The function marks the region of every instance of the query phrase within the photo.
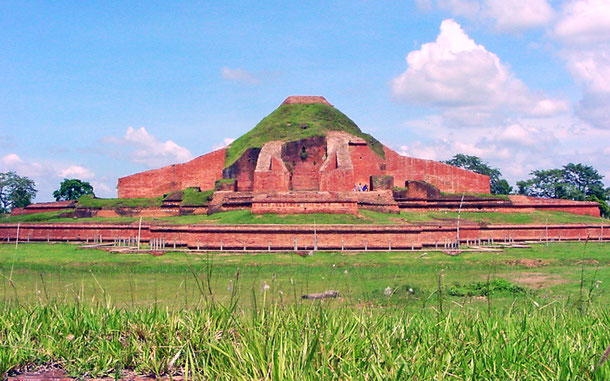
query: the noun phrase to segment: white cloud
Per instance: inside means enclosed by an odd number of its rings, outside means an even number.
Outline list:
[[[42,164],[34,160],[27,158],[21,158],[17,153],[10,153],[0,158],[0,171],[15,171],[18,175],[27,177],[35,181],[38,192],[36,202],[49,201],[53,201],[52,192],[57,189],[60,183],[62,178],[75,178],[90,181],[94,188],[96,195],[104,197],[116,197],[116,193],[110,187],[96,179],[94,172],[87,168],[80,165],[61,163],[50,161],[46,161]]]
[[[221,78],[229,80],[246,84],[258,84],[260,83],[259,79],[252,74],[240,68],[236,68],[222,67],[221,70]]]
[[[503,174],[511,183],[528,178],[531,171],[537,169],[556,168],[571,162],[593,165],[601,173],[610,173],[610,161],[599,159],[605,155],[610,155],[610,149],[606,146],[610,138],[610,130],[597,129],[571,116],[563,115],[553,118],[523,118],[507,124],[492,125],[486,128],[472,128],[456,129],[443,123],[441,118],[429,117],[419,120],[409,121],[406,125],[416,131],[423,131],[424,126],[429,127],[426,131],[429,135],[408,144],[396,147],[396,151],[409,156],[437,160],[446,160],[458,153],[478,156],[501,170]]]
[[[474,18],[481,13],[481,6],[479,1],[473,0],[437,0],[437,4],[440,9],[446,10],[450,12],[456,16],[462,16],[470,18]]]
[[[588,44],[610,40],[610,1],[606,0],[577,0],[575,1],[567,1],[562,10],[560,19],[556,24],[553,31],[554,35],[560,40],[565,43],[574,44]]]
[[[227,147],[229,145],[234,141],[235,141],[235,138],[227,137],[223,138],[223,139],[222,143],[215,144],[212,146],[212,150],[216,150]]]
[[[15,171],[18,175],[22,176],[31,177],[36,177],[41,175],[47,171],[45,167],[41,164],[37,162],[28,162],[24,161],[21,157],[14,153],[10,153],[2,157],[2,171]]]
[[[462,123],[473,124],[485,122],[493,116],[500,116],[516,112],[536,116],[547,116],[565,112],[568,108],[566,101],[545,98],[530,91],[524,83],[513,75],[507,66],[493,53],[488,51],[484,46],[476,44],[463,30],[459,24],[453,20],[446,20],[441,23],[440,32],[435,42],[423,44],[420,49],[410,52],[406,58],[408,66],[407,70],[391,81],[392,90],[395,97],[410,102],[441,108],[445,110],[445,116],[458,120]]]
[[[188,161],[194,157],[187,148],[181,146],[170,140],[164,142],[160,141],[152,135],[143,127],[136,129],[128,126],[124,138],[111,138],[107,140],[134,148],[130,153],[131,160],[138,163],[142,163],[152,168],[170,164],[178,163]]]
[[[547,0],[529,0],[525,1],[509,0],[437,0],[437,4],[438,8],[448,11],[455,16],[465,17],[472,20],[493,24],[494,28],[500,31],[507,32],[520,32],[527,29],[548,25],[553,18],[555,12]]]
[[[425,11],[431,11],[433,7],[433,3],[432,0],[415,0],[415,2],[418,8]]]
[[[59,177],[71,179],[74,178],[82,180],[89,180],[94,179],[95,175],[92,171],[87,168],[81,166],[75,165],[71,165],[66,168],[59,170]]]
[[[12,166],[18,165],[22,163],[23,163],[23,161],[17,154],[11,153],[6,155],[2,158],[3,165],[4,164],[9,167]]]
[[[518,144],[526,146],[536,144],[537,140],[535,136],[535,131],[532,131],[518,124],[512,124],[501,130],[497,136],[497,140],[501,142],[512,143]]]
[[[565,2],[560,17],[550,34],[564,46],[560,54],[565,60],[569,71],[577,83],[582,86],[583,95],[576,110],[580,117],[596,126],[604,128],[610,128],[610,0],[577,0]]]
[[[91,184],[93,186],[95,195],[98,197],[116,197],[116,194],[112,188],[105,183],[104,182],[96,181],[92,181]]]
[[[554,10],[546,0],[529,0],[525,1],[505,0],[487,0],[485,4],[483,12],[495,22],[495,26],[498,30],[507,31],[520,31],[526,29],[547,25],[552,19],[554,15]]]

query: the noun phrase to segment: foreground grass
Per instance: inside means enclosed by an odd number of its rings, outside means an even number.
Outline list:
[[[151,375],[185,375],[191,378],[216,379],[386,379],[433,380],[451,379],[466,380],[606,380],[610,378],[609,363],[598,365],[610,338],[610,312],[606,309],[595,309],[586,314],[558,306],[537,307],[522,305],[487,315],[465,310],[459,313],[408,313],[399,309],[352,308],[348,307],[328,308],[325,303],[291,305],[265,304],[266,294],[255,296],[261,305],[252,311],[241,311],[232,304],[222,306],[210,301],[196,309],[177,311],[158,309],[123,310],[112,307],[98,307],[44,305],[23,308],[4,305],[0,317],[0,377],[28,365],[57,363],[73,376],[119,376],[123,369]]]
[[[610,379],[610,361],[595,369],[610,341],[610,299],[606,290],[610,280],[610,259],[607,243],[567,243],[563,242],[491,253],[463,253],[455,258],[441,253],[368,252],[359,254],[323,253],[302,257],[289,253],[197,255],[172,252],[156,258],[147,254],[115,254],[63,244],[40,244],[0,245],[0,377],[42,364],[58,364],[74,377],[120,376],[125,371],[153,375],[185,375],[195,379],[357,379],[560,380]],[[301,294],[337,289],[340,298],[320,301],[301,300]],[[541,264],[534,268],[519,264],[522,259]]]

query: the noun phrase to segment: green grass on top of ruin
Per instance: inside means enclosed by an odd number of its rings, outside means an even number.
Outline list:
[[[162,197],[146,198],[97,198],[90,195],[86,195],[79,198],[77,206],[79,208],[103,208],[107,209],[125,207],[157,207],[161,206],[163,199]]]
[[[448,221],[457,221],[458,215],[462,221],[486,224],[559,224],[574,223],[597,224],[610,224],[610,220],[586,215],[578,215],[570,213],[554,211],[536,211],[528,213],[509,213],[487,212],[461,212],[461,216],[458,212],[403,212],[399,215],[405,220],[411,222]]]
[[[481,198],[489,199],[489,198],[505,200],[509,200],[509,195],[500,194],[482,193],[450,193],[442,192],[440,193],[444,196],[462,197],[461,196]]]
[[[362,225],[367,224],[376,225],[412,224],[436,222],[443,223],[456,223],[458,216],[458,212],[402,212],[398,214],[391,214],[362,210],[357,215],[345,214],[254,214],[249,210],[236,210],[206,215],[190,215],[171,217],[144,217],[143,221],[155,224],[298,224],[353,224]],[[537,211],[529,213],[462,212],[460,218],[463,223],[496,224],[554,224],[575,223],[598,224],[610,224],[610,220],[588,216],[577,215],[563,212],[546,211]],[[109,218],[105,217],[75,218],[66,215],[70,210],[15,216],[5,215],[0,217],[0,223],[45,223],[66,222],[75,223],[82,222],[131,223],[139,220],[139,217],[121,217]]]
[[[363,138],[375,153],[381,157],[385,156],[382,144],[369,134],[363,133],[356,124],[338,109],[324,104],[317,103],[315,104],[290,104],[282,105],[262,120],[252,129],[237,139],[227,148],[226,155],[225,168],[231,165],[249,148],[261,147],[267,142],[276,140],[293,141],[316,136],[325,136],[327,131],[342,131]]]

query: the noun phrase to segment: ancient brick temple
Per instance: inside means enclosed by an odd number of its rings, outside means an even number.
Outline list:
[[[421,203],[438,202],[446,206],[457,201],[445,194],[490,193],[489,177],[439,162],[404,156],[383,145],[370,135],[364,133],[348,118],[321,96],[291,96],[253,129],[235,141],[228,147],[200,156],[188,162],[147,171],[120,178],[118,182],[118,198],[155,197],[192,187],[204,190],[217,189],[209,206],[210,210],[225,210],[235,208],[251,208],[253,212],[302,213],[324,212],[357,213],[359,208],[388,211],[397,211],[402,208],[427,208]],[[466,199],[467,205],[480,209],[482,204],[497,207],[501,202],[497,199]],[[517,204],[504,200],[505,208]],[[400,193],[394,187],[408,187]],[[220,189],[217,182],[226,179]],[[530,203],[521,203],[524,208]]]
[[[438,187],[440,191],[452,193],[464,192],[475,193],[489,193],[489,177],[435,161],[419,159],[403,156],[383,145],[383,156],[373,151],[365,140],[344,131],[329,131],[324,134],[293,141],[271,140],[258,147],[249,147],[232,165],[226,166],[226,148],[200,156],[188,162],[139,173],[118,179],[118,194],[120,198],[137,197],[153,197],[189,187],[212,189],[216,180],[224,178],[236,179],[238,191],[351,191],[357,183],[372,189],[371,176],[393,176],[393,185],[404,186],[407,180],[421,180]],[[319,104],[334,109],[323,96],[290,96],[280,106]],[[293,128],[300,129],[304,127],[299,125]]]

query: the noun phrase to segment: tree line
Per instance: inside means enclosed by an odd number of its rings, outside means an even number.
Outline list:
[[[531,171],[529,179],[517,181],[517,190],[513,189],[506,180],[502,178],[501,170],[492,167],[478,157],[464,154],[457,154],[451,159],[443,162],[484,175],[490,176],[490,186],[492,194],[517,194],[535,197],[573,200],[580,201],[593,201],[599,203],[602,216],[610,218],[610,209],[608,205],[610,198],[610,188],[604,188],[603,177],[596,169],[589,165],[569,163],[560,168]]]
[[[491,166],[478,157],[464,154],[458,154],[444,163],[489,176],[491,194],[517,194],[544,198],[567,199],[581,201],[594,201],[599,203],[602,216],[610,217],[610,209],[608,205],[610,198],[610,188],[605,188],[602,180],[603,176],[591,165],[568,163],[561,168],[531,171],[529,179],[518,181],[516,190],[503,178],[500,170]],[[37,193],[34,180],[20,176],[13,172],[0,173],[0,213],[8,213],[14,208],[24,207],[31,204]],[[56,201],[69,200],[75,200],[84,195],[94,195],[94,190],[90,183],[77,179],[64,179],[57,190],[52,193]]]
[[[0,173],[0,213],[10,213],[12,209],[25,207],[31,204],[38,192],[35,186],[35,182],[27,177],[18,175],[12,171]],[[59,189],[53,192],[53,196],[56,201],[72,200],[76,200],[84,195],[94,195],[93,188],[90,183],[77,179],[64,179],[61,183]]]

